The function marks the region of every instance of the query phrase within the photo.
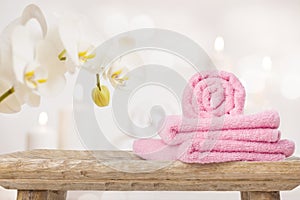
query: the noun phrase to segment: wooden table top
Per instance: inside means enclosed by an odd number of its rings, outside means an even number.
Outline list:
[[[155,161],[143,160],[134,155],[130,152],[118,151],[97,151],[93,152],[89,151],[49,150],[34,150],[2,155],[0,155],[0,185],[8,189],[29,190],[92,190],[115,191],[133,191],[137,190],[148,191],[261,191],[274,191],[291,190],[300,184],[300,158],[293,157],[279,162],[234,162],[211,164],[187,164],[177,161]]]

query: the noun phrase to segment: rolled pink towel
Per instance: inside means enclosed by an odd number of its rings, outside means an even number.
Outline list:
[[[184,116],[189,118],[204,117],[219,117],[226,114],[235,115],[243,113],[245,98],[245,89],[235,75],[231,73],[222,71],[205,71],[195,74],[190,80],[184,91],[182,102],[183,114]]]
[[[174,138],[176,135],[202,131],[209,131],[228,130],[247,129],[251,130],[252,129],[275,129],[279,127],[280,121],[279,114],[275,111],[266,111],[260,113],[248,115],[237,115],[233,116],[227,115],[221,117],[207,118],[187,118],[180,116],[175,115],[166,117],[161,127],[158,132],[161,138]]]
[[[180,145],[166,145],[162,140],[154,139],[143,139],[134,141],[133,152],[144,159],[153,160],[180,160],[189,163],[210,163],[217,162],[240,161],[274,161],[281,160],[293,154],[294,150],[294,143],[287,140],[282,140],[277,143],[242,142],[236,141],[211,141],[201,140],[197,141],[189,140]]]
[[[182,143],[186,141],[187,140],[197,138],[202,139],[225,140],[249,141],[256,142],[275,142],[279,141],[281,136],[281,132],[277,129],[263,128],[259,128],[257,129],[235,129],[231,130],[213,131],[206,131],[184,132],[180,132],[176,133],[166,132],[166,134],[162,134],[161,137],[164,142],[169,145],[177,145]]]

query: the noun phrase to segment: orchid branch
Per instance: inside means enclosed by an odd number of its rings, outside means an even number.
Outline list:
[[[99,74],[97,72],[96,76],[97,84],[96,84],[100,91],[101,91],[100,78]]]
[[[15,92],[15,91],[14,87],[12,87],[0,96],[0,103],[4,100],[9,96]]]

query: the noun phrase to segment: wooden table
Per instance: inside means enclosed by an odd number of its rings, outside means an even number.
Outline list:
[[[276,200],[280,199],[279,191],[288,190],[292,190],[300,184],[300,158],[292,158],[279,162],[235,162],[203,165],[197,164],[185,164],[180,162],[156,161],[150,161],[142,160],[129,152],[113,151],[99,151],[95,152],[83,151],[43,150],[34,150],[32,151],[18,152],[0,156],[0,185],[8,189],[18,189],[18,200],[64,200],[68,190],[90,190],[113,191],[241,191],[241,198],[244,200]],[[120,167],[126,171],[130,171],[135,173],[130,173],[118,170],[114,167]],[[157,167],[157,170],[149,170]]]

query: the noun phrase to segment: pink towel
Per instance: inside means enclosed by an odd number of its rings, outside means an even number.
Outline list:
[[[192,139],[194,140],[189,140],[184,143],[180,147],[178,153],[181,154],[188,152],[190,153],[197,152],[242,152],[263,153],[282,154],[287,157],[292,155],[294,151],[294,143],[288,140],[281,140],[276,143],[258,142],[237,141],[231,140],[214,140],[196,139]]]
[[[250,141],[257,142],[278,142],[281,136],[281,132],[277,129],[272,129],[268,128],[264,129],[260,128],[258,129],[238,129],[218,131],[207,131],[185,132],[180,132],[176,133],[166,132],[166,134],[162,134],[161,137],[164,142],[169,145],[175,145],[180,144],[187,140],[197,138],[201,139],[224,140]]]
[[[162,140],[154,139],[143,139],[134,141],[133,149],[134,153],[145,159],[154,160],[180,160],[189,163],[210,163],[217,162],[238,161],[242,160],[247,161],[274,161],[281,160],[291,155],[294,151],[294,143],[287,140],[282,140],[277,143],[240,142],[238,141],[221,141],[201,140],[197,141],[189,140],[180,145],[174,145],[170,146],[165,144]]]
[[[266,111],[257,114],[247,115],[237,115],[233,116],[229,115],[225,115],[221,117],[209,118],[184,118],[181,116],[172,115],[174,116],[167,116],[158,132],[162,138],[173,138],[177,135],[187,133],[201,131],[211,131],[224,130],[247,129],[274,129],[278,128],[280,121],[279,114],[275,111]]]
[[[219,117],[225,114],[235,115],[243,113],[245,98],[245,89],[237,78],[232,74],[227,72],[221,71],[204,71],[194,75],[190,80],[184,92],[182,101],[183,113],[184,116],[189,118],[204,117]]]

